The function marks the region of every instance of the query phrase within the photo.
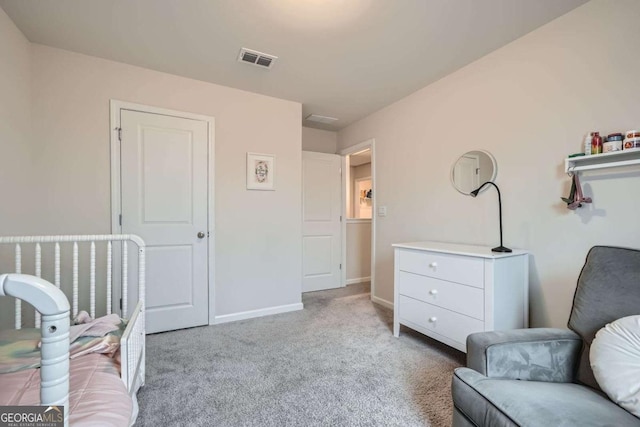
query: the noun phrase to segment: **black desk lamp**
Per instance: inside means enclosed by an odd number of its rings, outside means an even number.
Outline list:
[[[492,252],[496,252],[507,253],[512,252],[512,250],[503,246],[502,218],[501,197],[500,191],[497,185],[491,181],[486,181],[488,182],[483,183],[480,187],[470,193],[471,197],[476,197],[481,189],[485,187],[488,183],[489,184],[493,185],[496,189],[498,193],[499,213],[500,237],[500,246],[492,249]]]

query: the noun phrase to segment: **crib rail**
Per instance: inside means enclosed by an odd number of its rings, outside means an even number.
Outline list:
[[[41,405],[61,405],[65,407],[65,413],[64,425],[68,427],[69,395],[69,317],[70,308],[66,296],[49,282],[34,276],[21,274],[5,274],[0,276],[0,296],[10,296],[24,300],[42,312],[41,346],[41,363],[40,376],[41,382],[40,397]]]
[[[67,243],[72,244],[72,290],[70,299],[72,303],[72,316],[77,316],[79,309],[79,287],[80,283],[79,270],[79,243],[90,242],[89,267],[89,313],[92,317],[96,317],[96,280],[97,276],[96,267],[97,260],[96,251],[96,242],[106,242],[106,270],[104,274],[106,281],[106,313],[110,314],[112,310],[112,304],[114,281],[113,273],[114,263],[114,242],[122,242],[120,283],[122,303],[121,309],[124,317],[128,314],[129,269],[128,250],[127,242],[131,241],[138,246],[138,296],[141,301],[145,301],[145,244],[139,236],[129,234],[115,235],[61,235],[39,236],[22,236],[0,237],[0,244],[14,245],[15,273],[24,273],[23,250],[27,244],[34,245],[34,275],[42,278],[43,251],[42,244],[52,243],[54,255],[53,264],[53,282],[57,288],[61,288],[61,244]],[[15,299],[15,328],[19,330],[22,326],[22,313],[21,300]],[[40,313],[35,312],[35,326],[40,327],[41,320]]]

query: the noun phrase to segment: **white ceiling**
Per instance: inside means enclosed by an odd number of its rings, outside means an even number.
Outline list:
[[[0,0],[0,5],[30,41],[192,78],[303,103],[303,125],[322,129],[337,130],[425,86],[588,1],[585,0],[177,0]],[[241,46],[279,56],[272,70],[266,70],[236,61]],[[304,122],[304,117],[312,113],[340,118],[333,126]]]

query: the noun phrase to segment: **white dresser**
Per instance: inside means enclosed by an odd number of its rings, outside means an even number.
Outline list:
[[[398,337],[401,324],[409,327],[466,353],[466,338],[470,333],[483,331],[528,328],[528,252],[514,249],[512,253],[493,253],[489,247],[432,242],[395,243],[394,285],[394,335]]]

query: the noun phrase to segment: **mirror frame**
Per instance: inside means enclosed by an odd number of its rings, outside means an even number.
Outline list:
[[[487,155],[491,161],[493,168],[493,172],[491,177],[488,181],[495,181],[498,171],[497,162],[494,156],[490,152],[486,150],[479,149],[477,150],[470,150],[465,152],[456,158],[451,167],[450,176],[451,185],[453,186],[455,190],[464,195],[470,196],[470,193],[465,193],[458,188],[455,184],[454,177],[454,173],[455,167],[460,158],[469,153],[476,152],[483,153]],[[481,193],[487,190],[487,186],[480,191]]]

